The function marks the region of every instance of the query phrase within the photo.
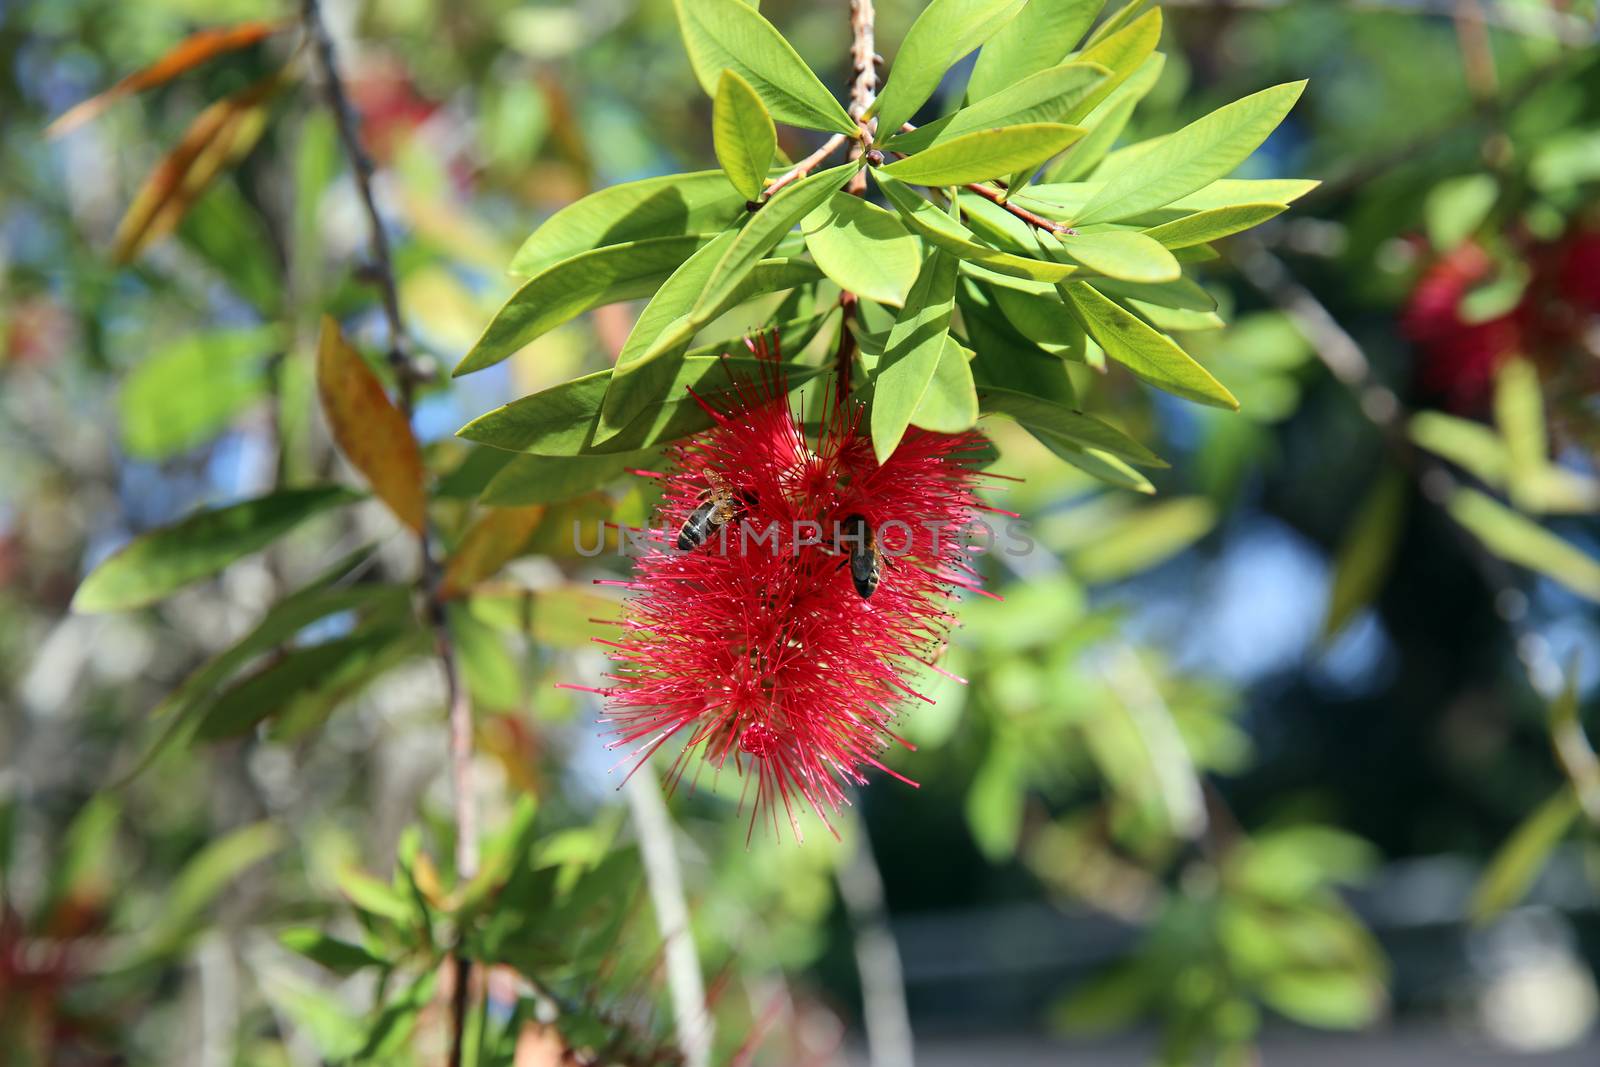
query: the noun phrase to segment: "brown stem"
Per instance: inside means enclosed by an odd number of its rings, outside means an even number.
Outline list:
[[[964,188],[999,206],[1014,216],[1034,227],[1059,235],[1075,235],[1076,231],[1062,222],[1050,219],[1017,205],[1007,198],[998,190],[981,183],[969,183]]]
[[[379,290],[389,331],[390,348],[388,357],[397,377],[399,406],[409,422],[413,411],[416,386],[426,378],[410,358],[388,237],[372,190],[372,165],[361,144],[358,132],[358,116],[350,105],[332,41],[322,20],[319,0],[301,0],[302,27],[311,42],[325,100],[336,121],[340,142],[348,159],[369,225],[371,262],[368,272]],[[457,879],[464,883],[476,874],[478,865],[477,824],[472,774],[472,710],[447,622],[440,586],[442,569],[433,549],[428,528],[419,534],[420,573],[419,586],[426,602],[425,616],[433,632],[436,652],[444,677],[447,695],[451,776],[455,800],[456,859]],[[471,961],[459,951],[456,955],[457,994],[454,999],[450,1064],[455,1067],[461,1064],[472,973]]]
[[[764,193],[768,200],[783,188],[806,176],[849,139],[846,134],[834,134],[814,152],[797,163],[788,171],[770,183]]]
[[[839,302],[842,312],[840,337],[835,359],[836,369],[835,395],[836,405],[842,405],[849,395],[854,357],[857,349],[856,337],[850,327],[850,321],[855,311],[858,300],[856,294],[847,290],[841,292]]]
[[[860,133],[851,150],[850,159],[859,159],[876,137],[877,120],[864,118],[875,100],[878,80],[875,40],[875,13],[873,0],[850,0],[852,38],[851,54],[853,74],[851,87],[849,114],[857,121]],[[867,177],[863,171],[853,175],[846,190],[854,195],[864,195]]]

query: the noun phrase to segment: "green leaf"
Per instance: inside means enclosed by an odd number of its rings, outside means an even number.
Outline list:
[[[1325,640],[1337,635],[1380,590],[1388,574],[1403,525],[1408,479],[1400,472],[1391,470],[1375,481],[1346,533],[1336,557],[1334,573],[1322,635]]]
[[[1171,558],[1189,547],[1213,528],[1217,518],[1215,506],[1204,497],[1171,497],[1133,510],[1101,530],[1095,540],[1072,553],[1068,561],[1074,573],[1087,583],[1115,581],[1149,569]]]
[[[1041,71],[994,95],[960,110],[953,115],[891,138],[886,146],[890,150],[905,153],[921,152],[935,145],[947,143],[963,135],[1021,124],[1060,123],[1109,73],[1100,65],[1072,62]]]
[[[482,495],[482,503],[491,507],[515,507],[560,502],[600,487],[630,468],[645,462],[655,453],[646,450],[603,455],[554,457],[525,454],[512,456],[511,460],[489,483]]]
[[[488,367],[507,358],[544,333],[595,307],[650,295],[687,258],[713,238],[701,235],[650,238],[598,248],[551,265],[521,286],[497,312],[453,374],[459,376]]]
[[[982,412],[1008,415],[1036,435],[1061,438],[1076,448],[1093,448],[1119,457],[1131,463],[1153,467],[1167,467],[1167,463],[1139,442],[1107,423],[1081,412],[1032,394],[1002,387],[986,385],[979,390],[979,400]]]
[[[567,259],[603,247],[647,239],[718,232],[736,224],[746,213],[746,197],[732,186],[721,170],[656,177],[612,186],[587,195],[555,213],[528,237],[511,261],[510,273],[530,278]]]
[[[1041,349],[1031,340],[1018,332],[1011,322],[997,311],[992,303],[980,304],[969,282],[960,300],[963,321],[968,337],[977,354],[973,362],[974,377],[979,387],[1000,387],[1027,394],[1069,409],[1076,403],[1074,393],[1062,360]]]
[[[713,120],[713,144],[718,161],[735,189],[751,201],[757,200],[763,191],[767,172],[771,167],[777,146],[775,126],[760,98],[747,82],[735,70],[725,69],[719,78],[714,99]]]
[[[349,636],[294,649],[218,694],[196,729],[197,740],[217,740],[242,735],[270,717],[277,716],[319,722],[337,706],[351,698],[394,662],[401,651],[412,651],[420,646],[418,629],[385,623]]]
[[[877,116],[880,136],[899,130],[932,95],[953,63],[980,46],[1022,8],[1023,0],[932,0],[913,22],[891,64],[889,78],[869,113]]]
[[[873,172],[874,179],[891,204],[912,229],[928,242],[950,253],[964,264],[973,263],[1009,276],[1048,282],[1061,281],[1077,273],[1077,268],[1069,264],[1025,257],[995,249],[979,242],[972,231],[906,186],[887,174],[885,168]]]
[[[696,77],[708,94],[714,94],[723,70],[733,70],[751,86],[777,120],[800,127],[856,135],[859,129],[854,121],[778,31],[751,6],[738,0],[673,0],[679,24]]]
[[[1011,743],[997,742],[991,748],[968,788],[964,805],[967,824],[980,850],[990,862],[1000,863],[1014,855],[1021,832],[1027,796],[1022,756]]]
[[[1165,65],[1165,56],[1156,53],[1146,55],[1143,61],[1122,84],[1099,100],[1090,112],[1074,123],[1085,127],[1089,131],[1079,142],[1075,143],[1045,175],[1045,181],[1052,183],[1068,182],[1088,176],[1109,153],[1126,128],[1138,104],[1156,84]],[[1104,87],[1102,82],[1093,95],[1101,96]]]
[[[1111,72],[1107,80],[1103,82],[1079,106],[1082,114],[1086,115],[1137,73],[1145,69],[1159,42],[1163,27],[1163,17],[1160,8],[1156,8],[1123,25],[1113,27],[1113,20],[1108,20],[1091,36],[1089,45],[1076,56],[1077,61],[1097,63]],[[1134,9],[1132,5],[1127,5],[1119,15]]]
[[[386,961],[360,946],[331,936],[311,927],[292,927],[279,932],[279,942],[291,951],[303,956],[342,976],[347,976],[367,967],[386,965]]]
[[[935,433],[956,434],[972,429],[979,415],[979,402],[969,361],[972,355],[947,333],[933,376],[911,416],[910,424]]]
[[[1100,233],[1061,236],[1058,240],[1059,247],[1065,255],[1094,273],[1115,279],[1140,283],[1158,284],[1179,279],[1182,272],[1179,264],[1161,243],[1144,234],[1133,231],[1109,231]]]
[[[1038,165],[1066,148],[1085,133],[1083,128],[1056,123],[1029,123],[968,133],[938,142],[932,146],[882,168],[884,174],[899,181],[928,186],[960,185],[1006,175]]]
[[[981,48],[967,86],[968,100],[981,101],[1037,72],[1061,63],[1084,35],[1106,0],[1029,0],[1013,18],[998,29]]]
[[[175,524],[141,535],[100,564],[78,587],[71,609],[84,614],[127,610],[156,602],[183,586],[216,573],[232,563],[262,549],[312,516],[360,499],[360,495],[342,487],[324,486],[285,490],[227,507],[199,512]]]
[[[1471,532],[1492,552],[1507,560],[1535,571],[1592,600],[1600,600],[1600,563],[1580,549],[1491,497],[1472,489],[1457,489],[1446,505],[1450,515]]]
[[[813,211],[802,223],[807,249],[823,273],[845,290],[874,301],[896,307],[902,306],[917,277],[922,256],[921,243],[893,213],[844,192],[835,192],[827,203]]]
[[[1063,293],[1087,332],[1109,357],[1121,363],[1143,381],[1176,395],[1204,404],[1238,410],[1238,401],[1214,377],[1171,340],[1086,283],[1069,281],[1062,286]]]
[[[394,1063],[410,1040],[421,1014],[433,998],[440,971],[437,967],[422,974],[385,1005],[374,1021],[363,1046],[354,1056],[356,1062],[370,1061],[385,1064]]]
[[[1408,434],[1413,442],[1459,466],[1487,485],[1498,489],[1505,485],[1510,472],[1510,457],[1505,442],[1492,430],[1475,421],[1438,412],[1422,411],[1413,416],[1407,426]]]
[[[936,371],[946,341],[954,304],[957,261],[941,250],[931,248],[907,299],[905,308],[892,325],[885,350],[873,377],[870,428],[875,456],[880,465],[886,461],[898,445]]]
[[[802,219],[828,200],[859,167],[858,163],[847,163],[796,181],[770,198],[738,234],[714,268],[710,279],[687,318],[694,329],[713,318],[764,256]],[[726,0],[740,7],[738,0]]]
[[[358,869],[351,868],[339,872],[336,879],[340,892],[360,911],[371,916],[384,918],[402,926],[410,926],[419,920],[413,901],[404,896],[390,885]]]
[[[1563,786],[1522,822],[1490,861],[1473,893],[1468,911],[1474,923],[1484,923],[1520,902],[1530,890],[1551,853],[1572,827],[1581,809],[1571,784]]]
[[[1263,204],[1237,205],[1197,212],[1176,220],[1147,229],[1144,234],[1169,248],[1183,248],[1205,243],[1251,228],[1275,217],[1287,209],[1287,204]]]
[[[156,460],[167,458],[218,435],[238,414],[265,394],[267,386],[266,358],[281,345],[282,331],[274,326],[196,334],[141,362],[126,378],[118,396],[122,444],[133,457]]]
[[[1154,148],[1119,166],[1108,166],[1103,188],[1075,216],[1077,224],[1121,220],[1171,203],[1225,176],[1246,159],[1273,131],[1297,101],[1305,85],[1303,81],[1276,86],[1229,104],[1164,138]]]
[[[620,434],[598,441],[598,411],[612,374],[610,370],[593,373],[518,400],[481,416],[457,432],[465,439],[503,449],[550,456],[630,452],[685,436],[710,426],[710,419],[688,394],[689,388],[711,404],[734,393],[729,374],[754,382],[771,363],[753,358],[690,357],[680,365],[662,400],[651,404]],[[782,365],[791,390],[821,372],[820,368],[791,363]]]
[[[691,308],[704,291],[737,235],[731,232],[721,235],[690,259],[662,286],[635,324],[621,351],[600,413],[601,441],[625,429],[649,404],[662,400],[664,391],[669,388],[700,326]],[[708,324],[750,296],[802,286],[822,277],[814,265],[801,259],[771,259],[759,261],[741,282],[706,317]]]

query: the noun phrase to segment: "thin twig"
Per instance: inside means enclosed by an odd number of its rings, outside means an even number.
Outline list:
[[[357,116],[349,102],[331,38],[322,19],[319,0],[302,0],[302,26],[312,44],[325,101],[333,114],[369,225],[370,275],[379,290],[389,332],[389,358],[398,382],[399,405],[409,424],[413,413],[416,386],[427,379],[410,357],[388,237],[372,189],[372,165],[360,142]],[[425,616],[434,634],[436,654],[444,675],[448,711],[450,771],[454,796],[456,878],[463,883],[475,876],[478,868],[478,831],[472,769],[472,709],[448,625],[440,585],[442,569],[434,552],[428,528],[419,534],[420,573],[419,585],[425,601]],[[459,952],[455,955],[457,988],[452,1015],[451,1067],[460,1067],[473,972],[470,959]]]
[[[668,986],[672,1004],[678,1043],[684,1057],[685,1067],[707,1067],[710,1061],[713,1031],[700,965],[693,938],[683,881],[673,841],[674,830],[656,775],[645,764],[630,775],[624,787],[637,833],[646,880],[664,947]]]
[[[1004,196],[1000,191],[980,183],[969,183],[964,188],[1001,207],[1014,216],[1034,227],[1059,235],[1075,235],[1076,231],[1064,223],[1050,219],[1023,208]]]
[[[875,101],[878,84],[877,59],[875,41],[875,12],[873,0],[850,0],[852,38],[851,55],[853,76],[851,85],[849,114],[859,125],[859,138],[852,146],[850,156],[852,160],[859,159],[876,138],[877,118],[864,118]],[[846,190],[855,196],[863,195],[866,187],[865,171],[858,171],[850,180]]]
[[[854,828],[855,845],[848,860],[836,870],[836,882],[854,934],[854,950],[862,991],[864,1020],[871,1067],[913,1067],[913,1035],[905,996],[902,964],[898,948],[885,917],[883,884],[864,822],[857,819]]]
[[[846,134],[840,133],[832,136],[814,152],[797,163],[788,171],[770,183],[765,190],[765,195],[768,200],[783,188],[807,175],[831,155],[849,139]]]

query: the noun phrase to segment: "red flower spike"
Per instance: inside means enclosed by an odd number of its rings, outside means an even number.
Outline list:
[[[696,755],[716,772],[729,765],[756,788],[750,827],[766,812],[777,828],[779,806],[799,839],[798,811],[808,806],[824,821],[848,802],[847,787],[866,783],[865,768],[886,770],[879,755],[896,739],[889,727],[908,700],[926,700],[904,677],[913,664],[932,665],[953,623],[954,585],[976,586],[961,534],[981,505],[973,490],[983,476],[973,466],[983,439],[976,434],[940,435],[911,428],[890,460],[880,467],[861,428],[861,409],[848,401],[831,405],[814,442],[792,410],[775,347],[762,338],[747,345],[768,360],[759,382],[736,382],[725,409],[699,399],[715,426],[668,451],[661,503],[648,550],[638,559],[619,639],[607,642],[615,661],[603,693],[612,748],[628,748],[635,767],[675,737],[683,742],[667,777],[677,783]],[[834,532],[851,515],[863,515],[878,536],[882,556],[879,583],[868,599],[852,584],[848,546]],[[709,502],[721,502],[720,522],[692,551],[678,550],[679,531]]]

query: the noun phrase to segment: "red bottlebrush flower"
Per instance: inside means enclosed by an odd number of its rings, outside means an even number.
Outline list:
[[[669,450],[657,526],[630,582],[621,638],[611,643],[615,665],[603,694],[613,748],[629,748],[639,763],[676,737],[684,742],[668,777],[676,782],[696,755],[717,770],[729,764],[756,787],[751,826],[766,808],[776,828],[780,804],[798,838],[797,808],[808,806],[827,824],[869,767],[887,770],[879,756],[894,737],[892,722],[907,703],[924,698],[904,678],[915,663],[931,666],[950,628],[956,587],[975,589],[978,579],[960,535],[978,508],[977,434],[939,435],[911,428],[892,457],[880,467],[860,423],[861,409],[847,400],[828,409],[814,440],[792,410],[774,353],[762,381],[737,383],[726,411],[703,405],[716,422],[711,429]],[[879,582],[868,598],[857,592],[846,542],[860,515],[878,538],[882,562]],[[709,536],[690,551],[677,548],[686,523]],[[751,349],[769,356],[764,338]]]
[[[1476,410],[1486,403],[1497,368],[1523,346],[1517,313],[1513,312],[1482,322],[1468,322],[1461,315],[1461,302],[1471,289],[1488,278],[1494,270],[1494,262],[1482,248],[1470,242],[1462,244],[1438,260],[1422,275],[1413,291],[1402,318],[1402,332],[1420,351],[1419,383],[1424,392],[1459,410]]]

